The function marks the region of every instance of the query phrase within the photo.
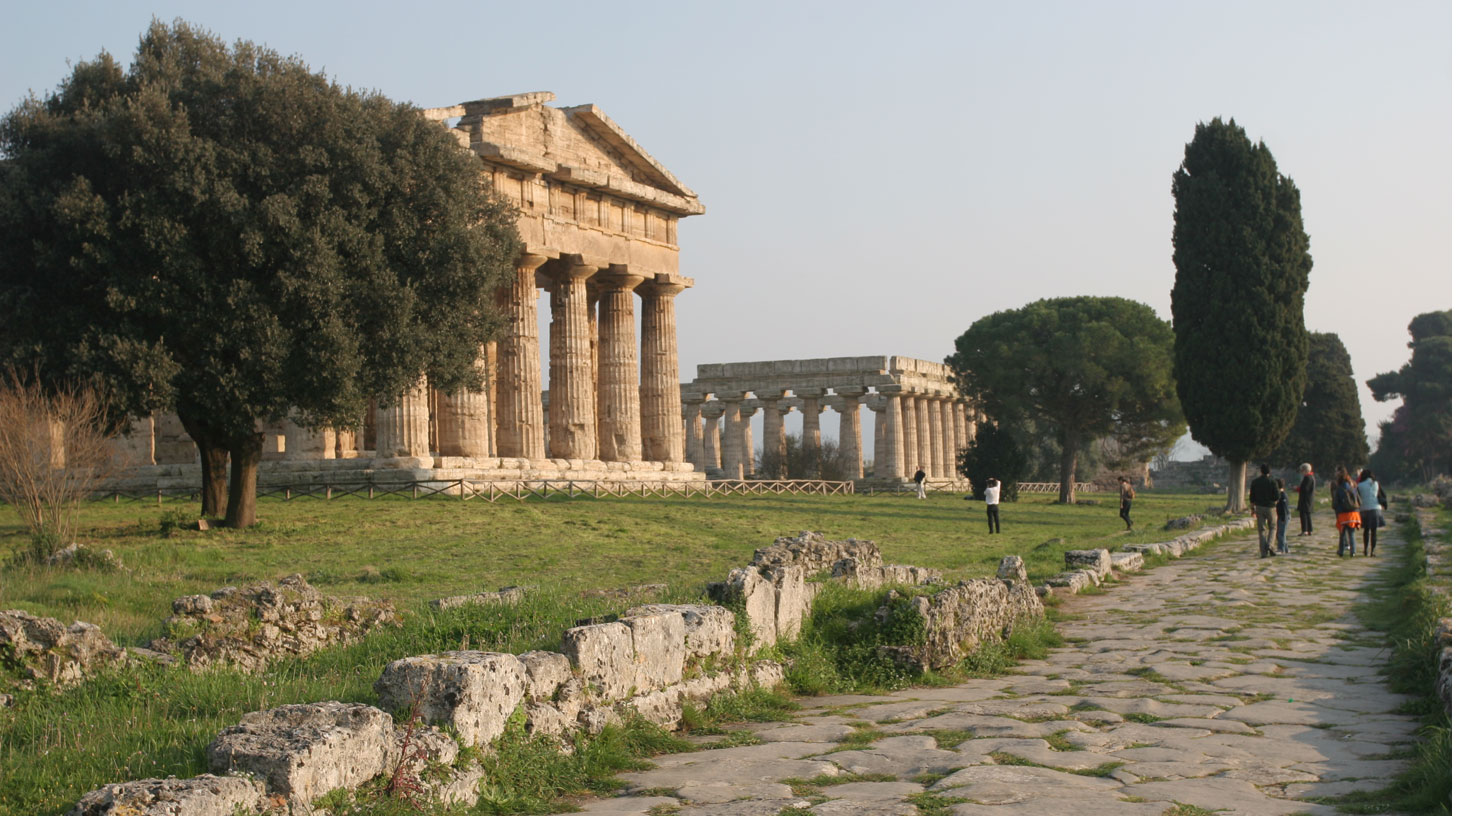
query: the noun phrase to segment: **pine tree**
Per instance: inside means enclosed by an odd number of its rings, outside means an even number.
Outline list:
[[[1350,357],[1342,341],[1335,333],[1310,333],[1305,390],[1295,423],[1284,442],[1269,456],[1275,465],[1295,468],[1303,462],[1311,464],[1319,478],[1325,478],[1341,465],[1351,468],[1367,461],[1369,452],[1358,396],[1358,387],[1353,375]]]

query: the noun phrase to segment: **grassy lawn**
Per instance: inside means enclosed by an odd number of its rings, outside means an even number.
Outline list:
[[[90,546],[114,549],[128,569],[114,573],[9,566],[0,571],[0,609],[17,608],[36,614],[95,623],[121,644],[141,644],[158,635],[175,597],[299,573],[329,594],[390,598],[406,608],[428,599],[513,585],[533,586],[550,593],[661,583],[687,588],[719,579],[777,537],[810,529],[838,538],[854,537],[878,542],[887,562],[941,568],[950,580],[991,575],[1003,554],[1023,554],[1033,578],[1061,570],[1063,550],[1161,540],[1172,536],[1161,528],[1168,519],[1220,505],[1220,496],[1145,493],[1135,504],[1136,531],[1126,534],[1117,516],[1118,502],[1113,494],[1096,494],[1097,506],[1060,506],[1045,494],[1002,505],[1003,534],[987,534],[983,505],[954,494],[934,494],[922,502],[909,496],[777,496],[722,498],[586,498],[489,504],[481,501],[382,499],[260,501],[261,525],[244,533],[229,530],[161,532],[163,518],[196,513],[196,503],[87,505],[79,538]],[[28,544],[14,511],[0,506],[0,564]]]

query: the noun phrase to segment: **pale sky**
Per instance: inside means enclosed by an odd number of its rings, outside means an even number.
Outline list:
[[[0,104],[53,89],[74,62],[107,50],[127,63],[149,19],[182,17],[229,40],[248,39],[300,57],[339,81],[428,107],[519,92],[553,90],[559,106],[594,102],[701,197],[709,212],[680,222],[681,271],[698,282],[678,299],[682,380],[690,380],[698,363],[878,354],[942,360],[972,320],[1046,296],[1118,295],[1146,303],[1170,318],[1172,177],[1197,122],[1230,117],[1267,146],[1300,189],[1314,263],[1305,313],[1309,330],[1339,333],[1352,355],[1370,435],[1398,404],[1373,403],[1362,381],[1408,360],[1406,325],[1418,313],[1452,307],[1451,8],[1445,0],[1150,2],[655,3],[325,2],[178,3],[113,0],[104,2],[8,3],[0,39]]]

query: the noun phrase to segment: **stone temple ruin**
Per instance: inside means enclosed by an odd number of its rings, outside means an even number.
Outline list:
[[[539,92],[485,99],[425,111],[477,156],[494,189],[518,207],[518,230],[526,246],[511,283],[498,294],[510,321],[505,336],[480,351],[489,381],[485,392],[434,390],[426,380],[365,415],[356,427],[311,430],[288,420],[266,427],[262,483],[299,481],[304,473],[340,479],[385,474],[394,479],[703,479],[684,463],[674,298],[695,282],[679,273],[677,220],[706,212],[698,197],[596,106],[552,107],[553,93]],[[194,486],[197,482],[196,449],[174,414],[140,418],[118,445],[129,474],[125,486],[155,488]],[[538,290],[548,290],[551,311],[545,403],[538,326]],[[636,311],[643,329],[636,335]]]
[[[820,446],[820,413],[828,406],[840,412],[840,454],[852,468],[851,479],[867,476],[896,481],[910,478],[921,463],[931,479],[957,479],[956,453],[976,437],[977,407],[958,391],[951,368],[943,364],[901,356],[868,356],[698,365],[695,380],[681,387],[685,421],[686,458],[699,470],[719,469],[727,478],[747,478],[755,468],[751,420],[762,411],[765,449],[785,454],[784,414],[795,409],[803,413],[803,444]],[[874,414],[874,473],[864,474],[860,406],[867,405]]]

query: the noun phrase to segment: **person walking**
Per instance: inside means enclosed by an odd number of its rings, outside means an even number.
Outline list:
[[[925,488],[926,474],[923,468],[923,465],[919,464],[913,478],[916,486],[917,498],[922,499],[926,498]]]
[[[1120,490],[1120,518],[1127,524],[1127,531],[1131,530],[1133,525],[1130,513],[1132,502],[1135,496],[1135,492],[1129,478],[1125,476],[1119,476]]]
[[[1360,472],[1356,489],[1359,499],[1359,509],[1363,541],[1363,552],[1365,556],[1377,555],[1377,536],[1382,517],[1382,489],[1370,469],[1366,468]]]
[[[1263,463],[1260,467],[1260,474],[1250,485],[1248,498],[1256,518],[1260,549],[1260,557],[1265,558],[1274,553],[1271,546],[1276,520],[1276,507],[1278,500],[1278,489],[1270,474],[1271,470],[1269,464]]]
[[[1300,523],[1300,536],[1309,536],[1313,535],[1312,514],[1316,489],[1316,480],[1313,474],[1311,464],[1303,463],[1299,469],[1302,478],[1298,487],[1298,501],[1297,506]]]
[[[1290,553],[1286,542],[1286,533],[1290,520],[1290,511],[1288,499],[1285,489],[1285,480],[1278,478],[1276,482],[1278,493],[1278,501],[1276,507],[1276,526],[1275,530],[1276,552],[1285,555]]]
[[[1359,511],[1359,497],[1346,468],[1340,466],[1336,471],[1334,480],[1330,485],[1330,493],[1332,506],[1336,515],[1336,522],[1339,533],[1338,556],[1342,558],[1346,542],[1350,558],[1355,555],[1355,542],[1354,529],[1361,525],[1361,517]]]
[[[1001,487],[1001,481],[991,477],[987,481],[984,492],[984,496],[986,503],[986,511],[989,533],[996,534],[1001,532],[1000,524],[999,507]]]

